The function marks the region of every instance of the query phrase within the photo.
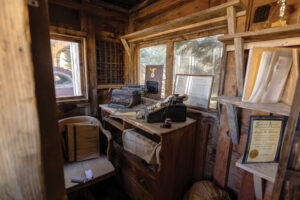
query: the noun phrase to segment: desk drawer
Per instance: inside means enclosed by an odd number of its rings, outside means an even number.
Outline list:
[[[154,199],[154,197],[157,193],[157,180],[154,172],[145,166],[141,166],[141,163],[129,154],[129,153],[125,152],[121,146],[115,143],[114,144],[113,162],[116,167],[116,171],[117,171],[116,175],[119,180],[123,186],[129,194],[133,199]]]

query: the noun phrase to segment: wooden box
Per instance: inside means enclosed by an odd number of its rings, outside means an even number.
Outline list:
[[[99,139],[99,127],[95,125],[91,124],[81,123],[72,123],[66,125],[66,139],[67,153],[68,161],[72,162],[75,161],[81,161],[90,159],[95,158],[100,156]]]

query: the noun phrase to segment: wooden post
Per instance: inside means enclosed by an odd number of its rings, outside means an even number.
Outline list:
[[[238,96],[242,96],[244,87],[244,73],[245,69],[244,68],[244,47],[243,39],[241,38],[236,38],[234,39],[235,53],[235,58],[236,70],[237,84]]]
[[[44,181],[43,177],[41,143],[38,113],[35,91],[34,71],[30,46],[31,44],[27,5],[25,0],[1,1],[0,12],[0,82],[0,162],[1,163],[0,170],[1,177],[0,182],[0,191],[1,199],[45,199]]]
[[[172,87],[173,89],[173,70],[174,52],[174,43],[172,42],[168,42],[167,45],[166,51],[167,55],[166,60],[166,73],[165,90],[165,96],[171,95],[173,92]]]
[[[87,48],[88,67],[89,93],[89,98],[91,109],[91,115],[93,116],[97,116],[98,110],[98,105],[97,76],[96,54],[96,44],[95,33],[95,29],[93,21],[93,17],[90,15],[88,15],[88,25],[87,23],[88,29]]]
[[[264,189],[263,186],[263,180],[262,178],[255,175],[253,175],[254,188],[256,200],[263,200]]]
[[[48,10],[48,5],[46,0],[40,0],[38,7],[29,6],[29,14],[30,26],[32,58],[34,66],[35,90],[37,102],[39,122],[39,126],[42,144],[41,148],[43,157],[43,165],[42,165],[44,173],[45,188],[46,192],[45,194],[47,199],[61,199],[66,198],[66,194],[65,187],[63,169],[63,156],[60,146],[60,136],[58,132],[58,124],[56,99],[55,94],[53,70],[51,53],[50,44]]]
[[[230,130],[230,134],[233,144],[238,144],[239,142],[239,129],[238,124],[237,113],[236,106],[232,104],[226,104],[227,113],[229,125]]]
[[[231,6],[227,8],[227,20],[228,30],[228,34],[232,34],[236,33],[236,8],[235,10],[234,6]]]

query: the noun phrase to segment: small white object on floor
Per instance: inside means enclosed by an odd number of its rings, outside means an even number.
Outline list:
[[[89,170],[85,170],[85,175],[88,180],[92,179],[93,177],[93,173],[91,169],[87,169]]]

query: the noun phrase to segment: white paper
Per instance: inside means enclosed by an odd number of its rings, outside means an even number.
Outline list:
[[[87,169],[89,170],[85,170],[85,175],[88,180],[92,179],[93,177],[93,173],[91,169]]]

